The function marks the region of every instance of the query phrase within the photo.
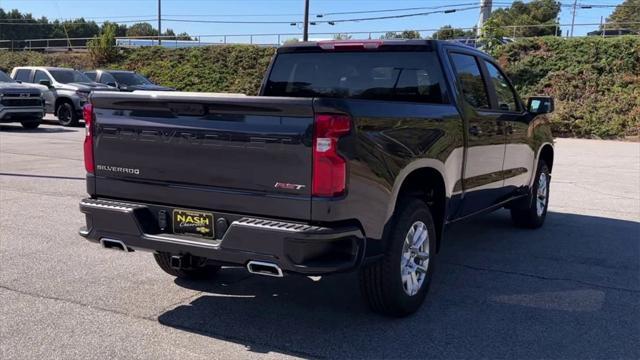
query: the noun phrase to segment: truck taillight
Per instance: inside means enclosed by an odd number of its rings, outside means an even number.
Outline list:
[[[351,125],[351,121],[350,117],[346,115],[330,114],[317,114],[315,118],[315,125],[313,141],[313,168],[312,191],[312,196],[328,197],[339,196],[345,193],[346,187],[346,161],[343,157],[339,155],[337,150],[338,140],[350,132]]]
[[[84,158],[85,168],[88,173],[94,173],[94,167],[93,144],[93,105],[90,103],[86,103],[83,108],[83,117],[85,125],[86,134],[84,142]]]

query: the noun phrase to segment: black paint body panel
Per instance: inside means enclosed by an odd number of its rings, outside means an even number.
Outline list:
[[[434,170],[443,179],[445,203],[442,225],[502,205],[506,200],[528,195],[542,146],[552,146],[553,142],[545,116],[535,116],[527,112],[475,111],[463,102],[448,55],[450,51],[471,53],[481,59],[492,61],[486,54],[454,44],[428,41],[410,41],[397,48],[437,52],[446,83],[444,104],[327,98],[289,98],[258,96],[216,96],[194,93],[160,92],[154,95],[130,93],[95,93],[92,98],[95,114],[94,134],[96,174],[88,176],[87,189],[92,198],[138,202],[168,208],[184,208],[306,223],[330,228],[355,227],[361,230],[367,255],[376,255],[374,249],[383,249],[384,231],[395,211],[402,186],[407,178],[424,169]],[[338,143],[339,152],[347,161],[347,189],[345,195],[335,198],[316,198],[311,196],[312,162],[312,140],[314,116],[319,113],[348,114],[352,120],[351,132]],[[282,48],[278,52],[321,51],[317,47],[303,44],[297,47]],[[504,158],[492,159],[492,167],[483,166],[483,159],[497,154]],[[301,186],[285,189],[274,186],[278,182]],[[486,127],[482,133],[470,132],[470,125]]]

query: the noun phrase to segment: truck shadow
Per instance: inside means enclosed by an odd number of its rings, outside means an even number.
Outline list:
[[[78,128],[74,129],[70,129],[61,127],[39,127],[35,129],[27,129],[23,128],[20,124],[6,124],[8,125],[2,124],[4,125],[0,125],[0,131],[3,131],[15,133],[54,133],[77,132],[83,130]]]
[[[632,338],[640,311],[636,300],[639,295],[640,222],[550,212],[545,227],[535,232],[513,228],[506,212],[500,211],[451,228],[440,253],[430,295],[421,310],[413,316],[401,319],[388,318],[371,313],[360,296],[356,274],[333,275],[316,282],[304,277],[291,276],[281,279],[253,276],[238,268],[223,269],[214,282],[200,283],[177,280],[178,285],[206,293],[187,304],[162,313],[157,319],[164,325],[241,344],[252,352],[285,354],[307,358],[472,358],[608,357],[608,349],[618,349],[620,357],[638,357],[640,349],[624,340]],[[613,339],[603,346],[602,338]]]

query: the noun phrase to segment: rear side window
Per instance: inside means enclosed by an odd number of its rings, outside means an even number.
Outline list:
[[[95,81],[96,79],[96,72],[85,72],[85,74],[90,80]]]
[[[489,109],[490,105],[488,94],[486,88],[479,65],[474,56],[457,53],[452,53],[451,57],[455,70],[458,83],[462,91],[464,99],[471,105],[476,108]]]
[[[315,97],[344,98],[437,103],[444,103],[442,88],[444,84],[437,57],[433,52],[349,52],[293,53],[278,54],[264,91],[264,96]]]
[[[16,80],[24,82],[30,82],[30,76],[31,70],[27,69],[19,69],[16,71],[15,80]]]

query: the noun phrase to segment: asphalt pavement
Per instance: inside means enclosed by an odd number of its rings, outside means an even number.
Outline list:
[[[293,276],[277,279],[250,275],[242,269],[226,268],[209,282],[176,281],[158,268],[149,252],[124,253],[104,250],[76,235],[84,220],[77,204],[85,195],[82,141],[85,129],[43,125],[33,132],[11,124],[0,126],[0,359],[193,359],[280,358],[487,358],[640,359],[640,143],[566,139],[557,140],[549,213],[544,228],[535,231],[513,228],[507,211],[503,210],[453,226],[447,232],[428,299],[419,312],[405,319],[391,319],[370,313],[360,296],[354,274],[325,277],[319,281]]]

